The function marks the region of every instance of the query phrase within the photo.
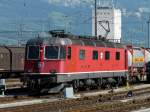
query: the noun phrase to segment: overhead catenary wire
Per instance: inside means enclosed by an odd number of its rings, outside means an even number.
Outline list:
[[[74,17],[74,16],[78,17],[79,15],[83,15],[79,17],[83,18],[82,19],[82,21],[76,22],[73,21],[73,23],[71,23],[72,27],[76,27],[76,25],[80,25],[87,24],[87,25],[91,24],[91,21],[93,17],[92,16],[90,20],[89,17],[89,15],[81,12],[80,14],[77,12],[75,12],[76,14],[69,15],[69,16]],[[38,24],[40,20],[42,23],[46,24],[49,22],[46,20],[42,20],[42,21],[39,19],[41,18],[36,18],[32,19],[28,18],[26,18],[23,20],[29,22],[27,21],[32,22],[36,21],[36,24]],[[128,25],[133,24],[137,24],[140,22],[136,21],[126,21],[128,22],[124,22],[121,24]],[[22,0],[24,1],[23,4],[24,7],[27,7],[28,5],[26,0]],[[23,30],[25,30],[21,32],[23,32],[29,29],[25,29],[25,26],[23,26]],[[47,11],[47,8],[42,8],[42,10]],[[109,24],[113,24],[115,23],[111,23]],[[37,30],[36,27],[35,30]],[[30,27],[29,25],[28,27]],[[89,20],[86,20],[87,19]]]

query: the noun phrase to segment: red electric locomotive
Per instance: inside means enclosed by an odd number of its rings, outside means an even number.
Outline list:
[[[30,89],[43,90],[48,90],[52,92],[57,92],[63,89],[64,86],[71,85],[76,89],[80,87],[87,87],[96,86],[101,87],[99,86],[110,84],[112,80],[119,84],[119,83],[123,83],[126,78],[128,74],[127,52],[123,45],[116,43],[112,43],[105,40],[100,39],[86,38],[65,34],[61,32],[51,32],[51,36],[47,38],[43,38],[39,37],[34,39],[29,40],[26,45],[25,71],[25,75],[27,79],[27,85]]]

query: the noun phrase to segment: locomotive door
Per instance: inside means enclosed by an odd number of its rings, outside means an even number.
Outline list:
[[[76,52],[75,48],[71,47],[68,47],[67,52],[67,62],[66,66],[67,64],[66,71],[69,72],[75,72],[76,70],[76,53],[74,52]]]

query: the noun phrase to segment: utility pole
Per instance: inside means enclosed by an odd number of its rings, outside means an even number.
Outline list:
[[[95,0],[95,35],[97,38],[97,0]]]
[[[148,28],[148,47],[149,49],[149,44],[150,32],[149,33],[150,29],[150,17],[148,21],[147,20]]]

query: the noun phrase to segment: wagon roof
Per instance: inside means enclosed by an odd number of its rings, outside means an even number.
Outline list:
[[[13,52],[11,53],[18,53],[16,52],[23,53],[25,52],[25,47],[11,46],[0,46],[0,53],[9,53],[8,49],[9,49]]]

